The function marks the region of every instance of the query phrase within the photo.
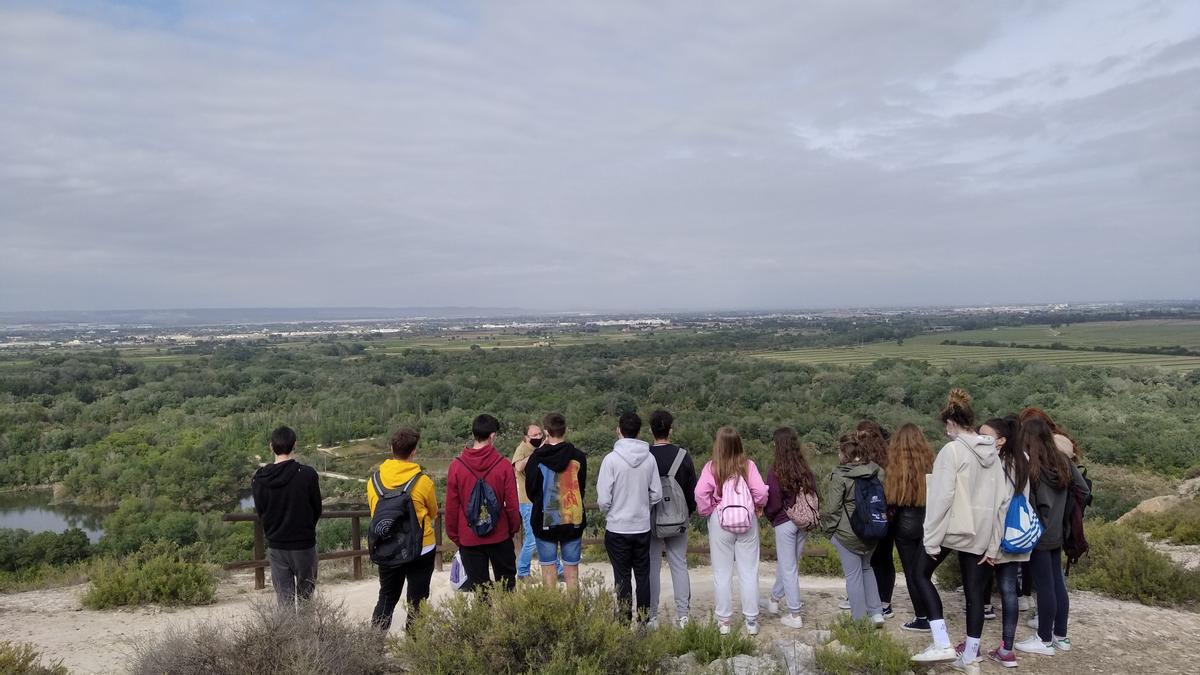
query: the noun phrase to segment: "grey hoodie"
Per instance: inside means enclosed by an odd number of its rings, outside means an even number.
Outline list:
[[[597,484],[598,503],[600,510],[606,514],[606,530],[619,534],[639,534],[651,531],[651,506],[661,501],[662,496],[657,464],[650,453],[648,443],[635,438],[621,438],[614,445],[613,451],[603,458]]]
[[[928,553],[934,556],[942,547],[997,558],[1002,537],[1004,519],[1011,496],[994,440],[991,436],[967,433],[959,436],[945,445],[939,452],[933,467],[933,473],[927,476],[927,501],[924,525],[924,545]],[[960,485],[965,493],[965,499],[955,497]]]

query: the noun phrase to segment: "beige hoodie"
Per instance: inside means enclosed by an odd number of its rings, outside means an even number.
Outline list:
[[[927,476],[927,501],[924,525],[924,546],[931,556],[944,548],[997,558],[1003,533],[1004,519],[1011,498],[993,437],[984,435],[963,434],[948,443],[939,451],[933,467],[933,473]],[[957,486],[963,487],[964,495],[956,498]]]

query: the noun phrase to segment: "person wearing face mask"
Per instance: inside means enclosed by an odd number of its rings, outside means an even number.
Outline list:
[[[939,451],[927,480],[926,512],[923,526],[925,555],[922,559],[923,571],[917,585],[927,606],[933,642],[928,648],[913,657],[914,662],[923,663],[954,659],[951,668],[962,672],[979,673],[979,646],[984,620],[985,589],[999,554],[1006,512],[1012,493],[1006,489],[1006,480],[994,437],[975,433],[975,415],[968,392],[956,388],[951,391],[940,416],[950,441]],[[966,597],[967,613],[967,635],[957,649],[951,646],[940,598],[929,579],[935,569],[951,552],[956,552]]]
[[[518,558],[518,580],[528,581],[532,579],[531,572],[532,557],[536,549],[536,543],[531,525],[532,504],[527,494],[525,484],[525,469],[529,459],[535,449],[541,446],[544,440],[543,430],[536,424],[530,424],[522,441],[515,450],[511,459],[516,475],[519,505],[523,526],[522,546]],[[564,575],[561,559],[556,566],[559,579]]]

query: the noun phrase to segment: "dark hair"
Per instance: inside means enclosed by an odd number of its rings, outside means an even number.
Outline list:
[[[1023,493],[1029,478],[1029,461],[1024,449],[1020,447],[1018,422],[1014,416],[1007,416],[1003,418],[992,418],[984,422],[980,429],[984,426],[990,427],[996,431],[997,437],[1005,440],[1004,444],[999,447],[999,455],[1007,478],[1013,484],[1015,493]]]
[[[1039,417],[1033,417],[1020,424],[1019,445],[1029,456],[1029,480],[1035,482],[1045,482],[1060,489],[1066,488],[1071,479],[1071,469],[1070,462],[1064,454],[1059,452],[1055,444],[1051,427],[1045,420]]]
[[[855,429],[861,436],[861,440],[867,451],[869,460],[884,468],[888,465],[888,450],[887,439],[881,426],[873,420],[861,420]]]
[[[652,434],[656,440],[662,440],[667,439],[673,427],[673,417],[670,412],[660,409],[655,411],[651,414],[649,423]]]
[[[878,422],[870,419],[863,419],[857,425],[856,430],[861,431],[873,431],[879,435],[885,442],[890,440],[891,436],[890,431],[886,428],[882,427]]]
[[[856,431],[841,436],[838,441],[839,449],[838,460],[840,464],[864,464],[871,461],[867,438],[875,436],[869,432]]]
[[[412,454],[419,442],[420,438],[420,432],[410,427],[399,427],[392,435],[390,439],[390,448],[393,456],[399,459],[408,459]]]
[[[290,428],[286,426],[280,426],[272,431],[270,439],[270,446],[275,455],[287,455],[292,453],[297,439],[296,433]]]
[[[796,496],[802,493],[816,493],[815,477],[808,462],[796,431],[791,427],[781,427],[773,433],[774,460],[772,470],[784,494]]]
[[[621,435],[626,438],[637,438],[642,426],[642,421],[635,411],[627,411],[619,417],[618,425]]]
[[[485,441],[493,434],[498,432],[500,427],[499,422],[496,418],[488,414],[480,414],[473,420],[472,427],[472,432],[473,436],[476,441]]]
[[[941,409],[940,419],[943,423],[952,422],[965,429],[975,427],[975,415],[971,405],[971,396],[964,389],[954,388],[949,393],[946,405]]]
[[[565,417],[561,413],[554,412],[545,414],[542,425],[547,435],[556,438],[563,438],[566,432],[567,428]]]

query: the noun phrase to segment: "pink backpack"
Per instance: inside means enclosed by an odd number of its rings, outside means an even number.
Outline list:
[[[749,487],[745,479],[739,475],[735,475],[723,483],[721,501],[718,509],[718,522],[723,529],[734,534],[742,534],[750,531],[755,517],[755,509]]]

